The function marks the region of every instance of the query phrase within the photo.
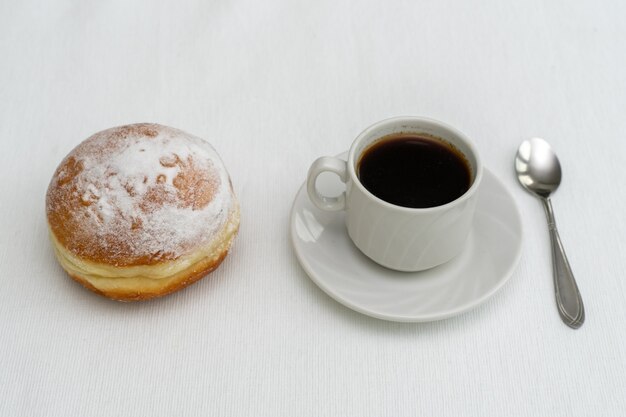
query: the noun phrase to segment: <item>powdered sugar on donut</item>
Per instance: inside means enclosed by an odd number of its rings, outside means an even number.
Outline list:
[[[207,142],[179,130],[155,124],[137,124],[110,129],[95,134],[72,151],[60,165],[50,184],[47,200],[48,217],[52,230],[67,248],[77,255],[89,259],[102,258],[104,253],[110,262],[118,266],[157,262],[176,259],[198,247],[209,244],[227,220],[233,204],[233,197],[228,174],[219,156]],[[71,233],[57,233],[55,226],[71,231]]]

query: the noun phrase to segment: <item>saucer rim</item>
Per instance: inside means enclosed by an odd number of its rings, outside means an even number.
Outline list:
[[[484,303],[492,297],[508,282],[520,261],[523,250],[524,233],[521,213],[512,194],[497,176],[487,167],[483,167],[485,176],[490,176],[501,185],[508,198],[513,202],[514,214],[517,218],[520,225],[519,246],[509,266],[497,283],[488,291],[480,297],[468,303],[441,313],[435,313],[415,315],[403,315],[397,314],[391,315],[368,310],[333,292],[330,287],[318,280],[310,265],[304,258],[296,243],[296,234],[294,224],[294,217],[296,210],[296,204],[300,195],[306,188],[306,181],[298,188],[291,206],[290,215],[290,229],[291,243],[300,265],[309,277],[320,289],[337,302],[359,313],[378,319],[395,322],[418,323],[429,322],[447,319],[464,313],[475,308]],[[343,152],[335,156],[342,159],[348,152]],[[407,274],[415,274],[415,272],[407,272]],[[481,187],[485,185],[483,180]]]

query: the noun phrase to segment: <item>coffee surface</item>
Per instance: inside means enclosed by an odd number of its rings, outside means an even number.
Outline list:
[[[357,166],[358,177],[366,189],[379,198],[394,205],[412,208],[426,208],[440,206],[455,200],[466,192],[471,184],[471,173],[468,163],[463,155],[450,145],[435,138],[413,134],[398,134],[384,138],[364,151]]]

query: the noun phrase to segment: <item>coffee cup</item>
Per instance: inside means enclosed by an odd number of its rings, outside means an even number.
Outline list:
[[[375,262],[387,268],[402,271],[419,271],[435,267],[449,261],[462,252],[472,228],[478,190],[482,177],[483,167],[477,150],[468,137],[456,129],[442,122],[422,117],[397,117],[381,121],[365,129],[353,142],[346,161],[336,157],[322,157],[313,162],[308,172],[307,187],[309,198],[319,209],[329,211],[345,211],[345,221],[348,235],[358,249]],[[336,173],[345,185],[345,192],[335,197],[322,195],[316,187],[317,177],[324,172]]]

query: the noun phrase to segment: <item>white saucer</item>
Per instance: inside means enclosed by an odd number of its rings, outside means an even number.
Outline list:
[[[292,207],[290,225],[293,246],[300,263],[312,280],[326,293],[340,303],[358,312],[381,319],[404,322],[427,322],[451,317],[472,309],[490,298],[507,282],[521,256],[522,238],[521,218],[514,200],[503,184],[489,170],[484,169],[483,181],[480,188],[473,230],[468,239],[467,247],[458,257],[443,265],[429,270],[413,273],[393,271],[376,264],[358,250],[349,238],[346,231],[343,212],[327,212],[317,209],[309,200],[305,183],[298,192]],[[318,179],[318,188],[322,191],[334,190],[336,195],[338,179],[322,175]],[[345,159],[347,152],[338,156]]]

